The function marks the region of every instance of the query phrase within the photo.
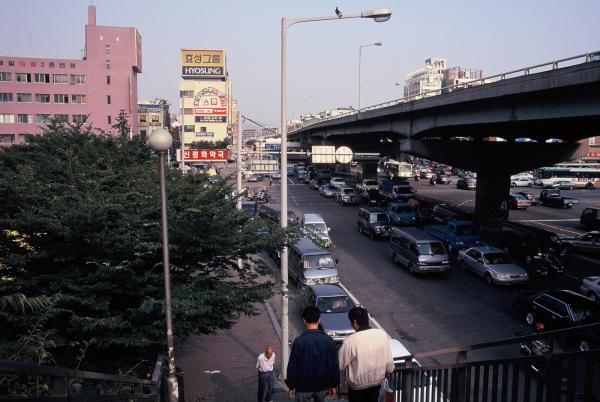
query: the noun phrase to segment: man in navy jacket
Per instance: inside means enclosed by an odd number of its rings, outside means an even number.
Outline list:
[[[338,359],[338,354],[335,343],[332,338],[319,329],[320,317],[320,312],[316,306],[308,306],[303,311],[302,316],[306,331],[294,340],[288,364],[286,383],[289,389],[288,396],[296,402],[308,402],[312,400],[316,402],[322,402],[327,395],[334,396],[340,381],[340,375]]]

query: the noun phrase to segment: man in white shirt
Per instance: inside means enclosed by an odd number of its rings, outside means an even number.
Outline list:
[[[355,307],[349,311],[348,316],[355,333],[347,337],[339,351],[339,362],[340,372],[348,368],[348,392],[349,402],[377,402],[381,384],[386,374],[394,372],[394,367],[389,336],[383,330],[370,328],[369,323],[369,316],[367,310],[361,307]]]
[[[258,371],[258,402],[270,402],[273,400],[273,396],[275,381],[275,376],[273,370],[276,357],[271,346],[267,346],[264,353],[260,354],[257,359],[256,367]]]

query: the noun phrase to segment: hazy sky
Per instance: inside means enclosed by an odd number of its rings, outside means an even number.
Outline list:
[[[370,105],[401,97],[403,88],[394,84],[404,82],[407,73],[422,66],[426,57],[446,57],[450,65],[483,69],[484,76],[600,49],[600,0],[481,0],[477,1],[449,0],[408,1],[390,0],[221,0],[211,1],[189,0],[95,0],[98,25],[131,26],[139,30],[143,39],[143,72],[139,77],[139,99],[164,98],[171,102],[173,111],[178,110],[179,48],[206,48],[225,49],[235,98],[239,99],[241,113],[264,124],[279,124],[280,40],[281,17],[301,17],[333,15],[335,7],[348,14],[371,8],[385,7],[393,10],[391,21],[382,24],[360,19],[300,24],[288,29],[288,106],[289,118],[338,106],[357,106],[358,46],[383,41],[383,46],[363,49],[362,72],[362,106]],[[79,58],[84,44],[84,28],[89,0],[0,0],[0,55],[67,58]]]

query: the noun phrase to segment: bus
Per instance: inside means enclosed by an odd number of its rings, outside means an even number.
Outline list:
[[[535,171],[535,183],[544,187],[551,187],[555,182],[562,181],[568,181],[572,182],[574,187],[590,189],[595,188],[600,188],[600,164],[586,164],[566,163],[550,167],[544,167],[540,168]]]
[[[413,175],[412,164],[404,162],[400,162],[393,160],[389,160],[384,163],[383,168],[383,176],[393,178],[399,178],[404,179],[411,178]]]

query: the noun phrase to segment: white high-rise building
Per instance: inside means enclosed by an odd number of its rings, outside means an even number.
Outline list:
[[[425,60],[425,66],[408,74],[405,82],[404,91],[404,97],[421,95],[428,96],[438,95],[442,87],[443,73],[447,66],[447,60],[442,58],[429,58]]]

